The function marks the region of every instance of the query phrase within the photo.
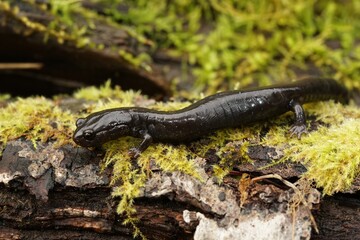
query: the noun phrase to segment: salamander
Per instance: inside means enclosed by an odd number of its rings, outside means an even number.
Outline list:
[[[152,142],[179,143],[193,140],[219,129],[237,127],[277,116],[290,111],[295,112],[295,121],[290,130],[291,134],[300,138],[302,134],[306,132],[306,119],[302,104],[310,102],[327,100],[331,99],[345,103],[349,100],[348,90],[333,79],[317,78],[308,78],[298,81],[289,83],[258,88],[221,92],[204,98],[183,109],[172,111],[160,111],[137,107],[129,107],[109,109],[91,114],[85,118],[79,118],[76,122],[77,128],[72,139],[79,145],[85,147],[97,147],[106,142],[125,136],[130,136],[143,139],[138,147],[130,149],[130,154],[136,157],[148,147]]]

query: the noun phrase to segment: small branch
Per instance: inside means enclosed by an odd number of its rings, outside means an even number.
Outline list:
[[[0,70],[6,70],[23,69],[42,69],[43,67],[43,63],[0,63]]]

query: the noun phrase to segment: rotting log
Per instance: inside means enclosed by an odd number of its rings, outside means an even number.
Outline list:
[[[232,142],[226,142],[235,146],[226,153],[225,157],[236,163],[229,175],[224,178],[220,185],[214,175],[213,166],[221,161],[215,150],[208,150],[204,156],[199,156],[191,160],[195,163],[197,172],[202,176],[203,182],[179,172],[161,172],[158,166],[150,164],[151,174],[135,203],[136,212],[134,216],[139,220],[137,224],[143,234],[150,239],[283,239],[337,239],[353,239],[358,236],[358,209],[359,176],[347,193],[338,194],[332,197],[321,198],[320,192],[306,183],[302,182],[300,176],[306,172],[306,167],[300,163],[288,162],[264,168],[282,157],[282,152],[274,147],[259,144],[254,139],[245,154],[253,161],[242,164],[237,145]],[[104,239],[132,238],[133,227],[121,224],[127,217],[115,213],[120,199],[111,197],[112,189],[109,185],[112,173],[111,166],[101,173],[100,163],[104,156],[103,151],[65,145],[57,149],[51,140],[45,143],[37,142],[36,149],[33,142],[20,138],[8,142],[4,147],[0,162],[0,215],[1,227],[0,239],[59,239],[59,235],[64,239]],[[81,104],[74,104],[77,100],[71,99],[68,104],[77,106],[77,110],[82,109]],[[205,137],[197,143],[205,145],[209,139]],[[189,143],[188,149],[194,148],[193,143]],[[316,223],[320,233],[315,233]],[[317,121],[313,118],[310,125]],[[311,217],[312,210],[315,222]]]
[[[112,79],[113,83],[121,86],[125,89],[141,89],[144,93],[154,96],[164,96],[170,94],[170,83],[171,77],[160,64],[153,63],[141,58],[141,56],[155,54],[150,41],[133,33],[125,27],[109,21],[105,18],[95,14],[88,16],[83,12],[71,12],[73,24],[66,25],[47,9],[47,1],[7,1],[0,3],[0,64],[13,64],[0,67],[0,77],[10,81],[3,81],[2,92],[14,92],[21,95],[45,94],[49,96],[58,93],[69,93],[82,86],[89,85],[99,85],[108,79]],[[29,68],[11,67],[15,64],[24,67],[24,63],[37,64],[38,67]]]
[[[110,169],[100,173],[99,167],[100,155],[85,149],[65,146],[55,150],[51,144],[39,144],[35,150],[32,143],[20,139],[8,143],[4,151],[0,162],[1,198],[0,206],[2,210],[0,216],[2,224],[2,237],[16,239],[36,239],[40,236],[49,239],[58,239],[59,235],[64,238],[100,239],[106,236],[109,240],[117,237],[132,238],[132,227],[122,225],[123,217],[116,214],[115,210],[118,199],[112,199],[109,185]],[[197,158],[197,166],[207,180],[203,183],[188,176],[177,172],[172,173],[154,172],[143,190],[140,198],[136,200],[136,216],[139,220],[138,226],[149,239],[172,239],[176,238],[187,239],[228,239],[236,237],[245,238],[251,236],[261,239],[265,236],[280,239],[301,239],[309,239],[311,235],[311,222],[308,208],[312,208],[312,204],[317,205],[320,195],[314,188],[306,197],[309,205],[291,208],[291,203],[294,199],[294,191],[280,182],[260,181],[252,183],[241,193],[238,180],[232,177],[226,177],[220,186],[205,171],[209,166],[205,159]],[[299,168],[288,164],[287,168]],[[248,174],[252,174],[250,169],[246,169]],[[245,191],[248,196],[244,198]]]

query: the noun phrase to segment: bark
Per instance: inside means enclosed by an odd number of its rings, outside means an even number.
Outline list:
[[[172,173],[154,172],[149,179],[141,195],[135,202],[137,211],[135,215],[139,220],[138,225],[144,235],[151,239],[228,239],[236,237],[247,239],[251,237],[271,239],[301,239],[352,239],[359,234],[358,217],[359,202],[355,194],[337,195],[320,199],[320,193],[315,189],[311,188],[304,192],[307,206],[301,204],[293,209],[295,192],[281,181],[268,178],[262,181],[248,182],[240,180],[235,176],[247,173],[252,177],[277,172],[285,179],[295,182],[306,168],[297,164],[278,165],[266,170],[259,170],[258,167],[268,162],[271,155],[267,154],[266,161],[264,153],[273,150],[262,146],[250,154],[254,160],[254,164],[240,164],[220,185],[216,183],[207,170],[211,168],[209,159],[199,158],[195,160],[200,171],[207,180],[203,183],[189,176],[176,172]],[[0,205],[1,232],[0,239],[72,239],[76,238],[89,239],[127,239],[132,238],[133,227],[121,224],[125,217],[116,214],[115,210],[119,199],[112,198],[109,183],[111,168],[100,173],[99,162],[102,157],[99,153],[85,149],[66,146],[56,149],[50,143],[38,145],[37,149],[33,148],[32,143],[20,139],[8,143],[3,153],[0,163],[1,198]],[[312,209],[321,234],[317,234],[311,228],[309,209]]]
[[[360,210],[359,192],[352,194],[336,194],[335,196],[329,197],[324,198],[319,209],[314,212],[315,217],[319,225],[320,233],[317,235],[315,235],[311,238],[315,240],[322,239],[360,239],[360,223],[359,208]]]
[[[1,205],[2,234],[3,238],[24,239],[68,239],[73,238],[100,239],[105,236],[110,239],[120,236],[124,238],[132,238],[132,228],[121,224],[125,217],[116,214],[115,210],[119,199],[111,199],[111,190],[108,186],[111,168],[100,174],[99,163],[101,156],[86,149],[65,146],[55,150],[51,144],[40,144],[35,151],[31,143],[20,139],[8,143],[4,151],[0,163],[1,189]],[[240,193],[239,181],[232,177],[227,177],[222,185],[215,183],[213,178],[204,171],[210,167],[206,160],[198,158],[197,162],[200,170],[207,181],[203,183],[189,176],[176,172],[172,173],[154,172],[148,181],[140,198],[136,200],[136,216],[139,220],[138,226],[149,239],[182,239],[229,238],[237,234],[246,236],[250,232],[261,239],[262,233],[257,232],[258,224],[266,224],[270,232],[264,232],[273,236],[278,234],[282,240],[292,236],[310,238],[311,224],[306,207],[302,206],[296,209],[296,216],[289,213],[289,205],[294,194],[292,190],[277,181],[276,186],[271,182],[255,182]],[[320,196],[315,189],[312,195]],[[246,169],[251,174],[252,170]],[[244,194],[249,196],[244,199]]]

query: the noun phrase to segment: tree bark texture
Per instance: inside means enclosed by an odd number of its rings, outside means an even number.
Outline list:
[[[241,190],[240,181],[233,176],[226,177],[220,185],[204,170],[210,166],[206,159],[198,158],[196,161],[200,170],[207,180],[203,183],[187,175],[177,172],[170,173],[154,172],[136,202],[136,216],[139,220],[138,225],[143,233],[150,239],[228,239],[232,238],[251,239],[251,237],[272,239],[334,239],[338,237],[349,240],[358,234],[358,200],[352,194],[324,198],[320,203],[320,193],[312,188],[306,197],[309,206],[300,205],[293,209],[289,207],[293,201],[294,191],[277,180],[267,179],[250,183],[246,190]],[[86,149],[67,146],[56,149],[51,144],[39,144],[35,150],[32,143],[19,139],[7,144],[0,162],[1,199],[0,206],[1,231],[0,239],[101,239],[105,237],[109,239],[132,238],[132,227],[121,224],[125,217],[117,215],[115,211],[119,199],[111,198],[111,190],[108,185],[110,177],[111,169],[100,172],[99,167],[100,155]],[[254,164],[239,165],[233,174],[246,173],[253,177],[277,171],[284,179],[296,181],[305,168],[297,164],[284,164],[261,171],[256,167],[268,161],[260,158],[267,148],[259,147],[258,158],[253,154]],[[320,235],[311,231],[310,208],[315,210],[315,217],[320,229]],[[244,201],[244,194],[248,195]]]

